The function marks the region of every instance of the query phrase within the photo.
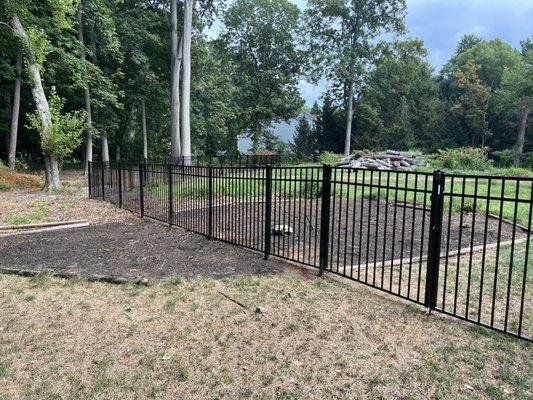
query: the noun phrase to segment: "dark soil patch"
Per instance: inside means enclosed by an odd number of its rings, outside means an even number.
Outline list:
[[[365,199],[336,199],[331,202],[329,249],[329,267],[332,269],[371,264],[392,260],[411,259],[416,262],[425,257],[428,251],[430,215],[429,204],[425,207],[408,203],[363,198]],[[284,225],[291,228],[292,234],[283,236],[272,236],[272,254],[318,266],[320,233],[321,199],[278,198],[273,200],[271,226]],[[213,237],[260,250],[264,249],[265,206],[261,198],[248,202],[215,199],[213,211]],[[511,240],[513,236],[513,224],[478,213],[451,214],[446,210],[443,217],[441,255],[467,248]],[[194,200],[180,208],[178,205],[172,215],[174,224],[207,235],[208,208],[202,202]],[[145,215],[168,222],[168,211],[162,203],[148,197],[145,201]],[[516,226],[515,239],[526,237],[525,230]],[[132,206],[133,211],[138,207]]]
[[[219,241],[210,241],[199,235],[176,228],[169,229],[154,222],[140,220],[124,223],[112,223],[62,231],[40,233],[2,238],[0,245],[0,267],[12,269],[85,275],[99,275],[124,278],[157,280],[175,276],[190,278],[205,276],[215,278],[269,274],[281,272],[288,265],[278,260],[263,260],[261,255],[236,246],[230,246]]]

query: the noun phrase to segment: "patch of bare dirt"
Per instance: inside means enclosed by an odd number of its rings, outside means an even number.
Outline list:
[[[264,261],[261,254],[255,254],[245,249],[218,241],[210,241],[199,235],[180,229],[170,229],[155,222],[137,218],[127,222],[102,224],[93,226],[7,237],[3,238],[0,244],[0,268],[75,274],[83,276],[92,275],[109,276],[115,278],[156,280],[177,276],[188,278],[202,276],[221,278],[232,276],[256,275],[280,272],[288,265],[279,260]]]

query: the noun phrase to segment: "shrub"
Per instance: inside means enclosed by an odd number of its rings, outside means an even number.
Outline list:
[[[491,155],[497,167],[507,168],[511,167],[515,165],[515,161],[516,155],[515,151],[511,149],[505,149],[507,150],[497,151],[493,152]]]
[[[533,169],[533,152],[528,152],[523,154],[521,159],[521,163],[520,163],[522,167],[530,169]]]
[[[16,158],[18,159],[15,159],[15,170],[19,172],[26,172],[29,170],[29,166],[27,162],[25,160]]]
[[[491,163],[488,157],[488,148],[486,147],[481,148],[471,147],[460,147],[462,148],[442,149],[438,150],[436,155],[433,158],[434,166],[450,170],[484,170],[491,167]]]
[[[327,151],[328,152],[324,152],[319,155],[318,160],[321,164],[327,165],[331,165],[332,166],[338,164],[343,155],[339,154]]]

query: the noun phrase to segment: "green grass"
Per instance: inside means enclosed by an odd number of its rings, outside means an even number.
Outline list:
[[[13,189],[13,186],[5,182],[1,182],[0,180],[0,191],[9,191]]]
[[[527,226],[529,222],[529,203],[532,193],[532,182],[510,178],[504,182],[500,178],[490,179],[480,175],[476,177],[447,177],[445,184],[445,197],[444,210],[456,214],[462,212],[487,212],[487,200],[481,197],[493,197],[488,202],[488,212],[512,221],[516,218],[517,222]],[[335,196],[345,198],[368,198],[375,200],[404,201],[429,206],[433,179],[432,175],[420,175],[380,171],[363,171],[333,170],[331,190]],[[296,198],[319,198],[322,190],[322,169],[310,170],[288,169],[274,170],[272,189],[274,197]],[[263,169],[253,173],[240,171],[222,178],[214,177],[212,190],[214,198],[240,198],[244,199],[263,197],[266,191],[265,177]],[[186,177],[181,181],[178,174],[174,176],[173,199],[207,199],[209,194],[208,177]],[[157,198],[166,198],[168,194],[168,185],[153,181],[146,184],[145,193]],[[498,170],[510,175],[510,169]],[[522,201],[517,203],[515,199]],[[504,201],[498,200],[503,197]]]

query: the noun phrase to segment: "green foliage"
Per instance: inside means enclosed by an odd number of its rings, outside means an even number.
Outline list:
[[[192,51],[191,125],[193,150],[197,156],[213,156],[221,150],[228,156],[236,155],[238,137],[242,134],[254,138],[254,146],[284,153],[289,149],[267,129],[272,122],[290,119],[300,112],[303,104],[298,87],[306,72],[309,81],[326,78],[328,90],[310,112],[314,117],[299,122],[291,149],[300,160],[313,159],[322,152],[341,153],[344,149],[345,111],[347,82],[355,84],[352,144],[358,149],[382,150],[388,148],[406,150],[415,147],[431,153],[438,149],[485,145],[494,150],[493,157],[499,165],[532,167],[531,121],[524,113],[532,107],[533,79],[532,38],[524,39],[521,51],[499,39],[487,40],[471,35],[462,38],[455,52],[438,75],[428,63],[427,50],[421,40],[403,37],[385,43],[379,39],[404,30],[405,0],[310,0],[302,13],[290,0],[237,0],[229,3],[225,14],[222,0],[196,2]],[[95,158],[101,155],[100,134],[106,132],[111,153],[119,146],[123,157],[139,158],[142,153],[140,101],[146,103],[149,158],[163,160],[169,155],[170,55],[170,29],[168,0],[136,1],[83,0],[83,27],[87,60],[81,61],[75,14],[80,0],[0,0],[0,20],[8,26],[11,12],[17,12],[31,39],[31,47],[37,57],[46,93],[55,85],[63,110],[53,116],[55,123],[43,148],[78,157],[83,150],[77,132],[82,114],[74,111],[84,108],[83,88],[90,86]],[[4,24],[0,32],[0,102],[0,137],[8,137],[10,126],[10,102],[13,96],[16,57],[21,45]],[[27,74],[24,70],[17,154],[38,161],[41,154],[39,135],[43,130],[34,115],[27,118],[34,108]],[[217,15],[223,24],[220,37],[213,39],[202,33]],[[0,140],[0,154],[7,154],[7,140]],[[519,128],[522,120],[526,128],[520,139]],[[180,0],[178,30],[182,18]]]
[[[302,116],[299,120],[297,125],[293,143],[291,145],[292,150],[298,159],[305,160],[310,160],[314,158],[318,149],[318,143],[316,131],[305,116]]]
[[[29,126],[40,133],[42,151],[44,155],[55,155],[60,160],[70,155],[81,143],[85,125],[85,111],[77,111],[62,113],[64,107],[65,101],[58,96],[53,87],[49,99],[49,103],[51,119],[51,125],[47,126],[43,124],[37,112],[32,113],[28,116]]]
[[[488,148],[463,147],[459,148],[439,150],[433,159],[433,163],[435,167],[442,168],[448,170],[472,170],[479,171],[486,170],[492,166],[488,157]]]
[[[322,153],[321,153],[318,158],[319,162],[324,165],[328,165],[332,166],[338,164],[338,163],[342,157],[342,154],[335,153],[327,151]]]
[[[375,67],[368,77],[363,89],[362,99],[356,106],[355,144],[359,147],[390,148],[405,150],[418,146],[431,150],[435,144],[435,138],[439,136],[440,125],[444,115],[444,104],[438,97],[438,86],[433,77],[431,68],[426,58],[428,53],[422,41],[418,39],[396,40],[388,45],[382,45]]]
[[[328,96],[325,96],[322,108],[318,111],[315,110],[316,119],[315,124],[316,135],[319,146],[319,151],[328,151],[336,153],[341,153],[344,148],[344,112],[339,107],[335,106],[332,99]]]
[[[236,0],[225,13],[224,18],[225,28],[221,37],[221,42],[227,52],[227,58],[235,63],[233,78],[235,84],[240,90],[236,101],[241,109],[241,125],[245,133],[252,138],[254,151],[259,148],[261,137],[265,135],[269,123],[273,121],[287,120],[297,115],[304,103],[298,92],[298,80],[301,69],[301,53],[297,45],[299,34],[299,8],[288,0]]]
[[[492,152],[491,155],[495,162],[495,166],[506,168],[511,167],[515,165],[515,151],[510,149],[505,150]]]
[[[29,170],[29,166],[27,162],[24,159],[16,158],[15,161],[14,169],[19,172],[25,172]]]
[[[528,170],[533,170],[533,152],[527,152],[522,155],[521,161],[521,165],[525,168],[530,169]]]
[[[478,75],[478,65],[471,59],[463,70],[456,71],[454,76],[459,95],[457,101],[452,105],[451,110],[459,116],[461,124],[468,133],[470,138],[470,142],[472,146],[480,145],[484,146],[486,142],[487,138],[491,134],[488,126],[487,115],[488,104],[491,92],[490,87],[483,83]]]

